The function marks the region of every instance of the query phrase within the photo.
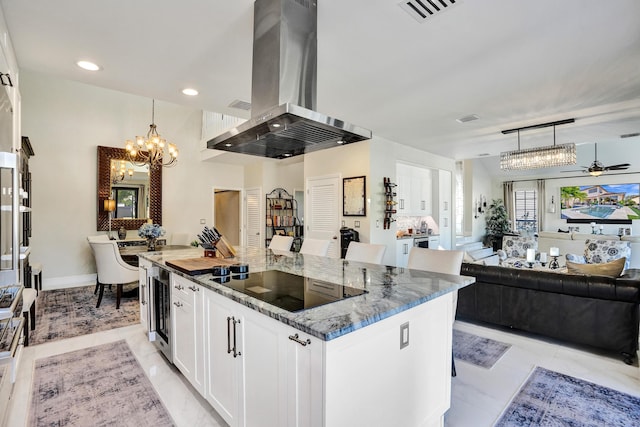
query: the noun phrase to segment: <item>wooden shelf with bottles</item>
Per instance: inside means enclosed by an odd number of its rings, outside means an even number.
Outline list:
[[[389,229],[392,222],[396,220],[394,216],[397,212],[396,207],[397,201],[394,199],[397,195],[396,190],[397,184],[391,182],[389,177],[383,177],[383,181],[385,201],[383,224],[383,229]]]
[[[266,222],[265,247],[268,247],[272,237],[277,234],[286,235],[294,237],[293,251],[299,251],[303,234],[303,228],[297,216],[298,211],[297,202],[292,195],[282,188],[277,188],[266,194]]]

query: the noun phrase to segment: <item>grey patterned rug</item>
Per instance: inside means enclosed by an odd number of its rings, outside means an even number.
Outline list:
[[[640,397],[627,394],[602,386],[543,368],[537,366],[524,385],[495,425],[496,427],[531,426],[615,426],[624,427],[640,425]]]
[[[36,360],[33,381],[31,406],[29,413],[29,426],[115,426],[149,427],[174,426],[173,422],[149,380],[125,341],[121,340],[116,342],[110,343]]]
[[[96,309],[97,297],[94,293],[95,286],[89,286],[45,291],[40,291],[36,304],[36,329],[30,332],[30,345],[38,344],[73,337],[130,325],[139,322],[139,303],[137,298],[122,298],[120,308],[116,311],[116,292],[115,285],[111,291],[106,286],[100,307]],[[124,287],[125,291],[134,288],[138,285],[129,285]]]
[[[504,355],[511,345],[465,332],[453,329],[453,355],[455,359],[470,363],[474,365],[488,369],[491,369],[500,358]]]

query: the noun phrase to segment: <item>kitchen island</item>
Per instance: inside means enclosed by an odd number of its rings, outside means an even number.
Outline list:
[[[192,275],[166,264],[202,257],[203,250],[191,249],[140,254],[141,278],[141,319],[152,330],[156,327],[153,314],[146,320],[147,309],[155,299],[153,279],[160,269],[169,271],[171,279],[171,345],[174,364],[231,426],[307,426],[400,425],[407,426],[440,425],[450,402],[450,383],[453,292],[473,282],[471,277],[447,275],[291,253],[280,254],[264,249],[239,248],[233,261],[250,266],[248,276],[222,280],[212,274]],[[295,276],[301,280],[301,288],[274,299],[279,284],[269,282]],[[303,301],[304,306],[293,311],[288,306],[291,299]]]

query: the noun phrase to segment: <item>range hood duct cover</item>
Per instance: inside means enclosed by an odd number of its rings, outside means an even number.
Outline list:
[[[372,138],[371,131],[316,112],[317,24],[317,8],[315,0],[256,0],[254,4],[254,34],[253,47],[251,119],[240,125],[208,141],[207,148],[273,158],[284,158]]]

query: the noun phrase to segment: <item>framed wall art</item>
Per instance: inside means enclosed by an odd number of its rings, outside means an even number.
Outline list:
[[[360,176],[358,177],[343,178],[343,216],[366,216],[366,176]]]

